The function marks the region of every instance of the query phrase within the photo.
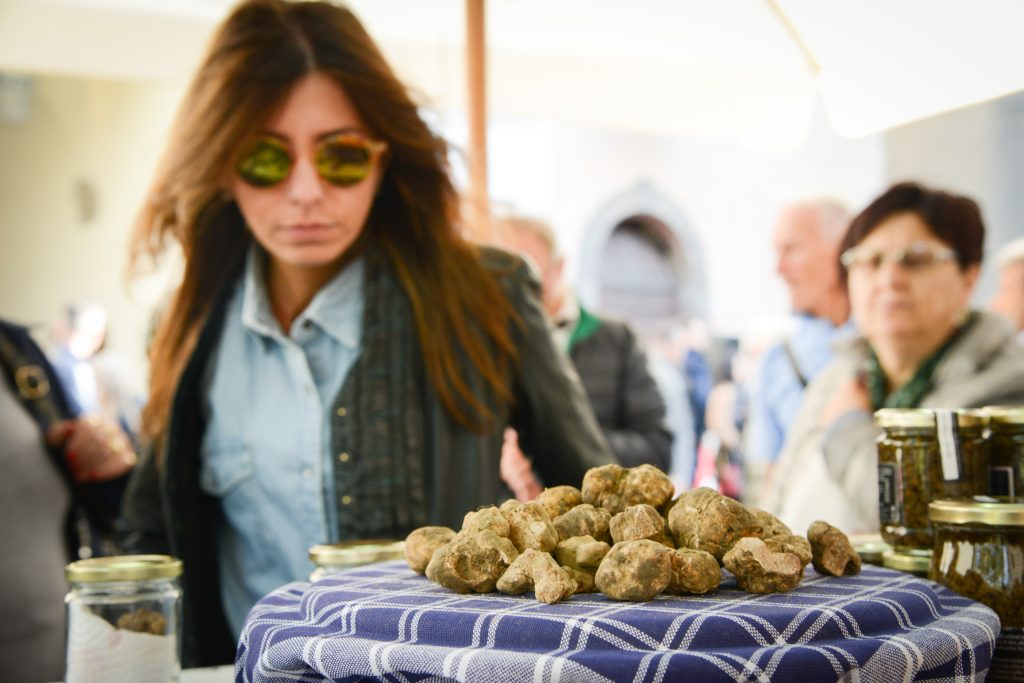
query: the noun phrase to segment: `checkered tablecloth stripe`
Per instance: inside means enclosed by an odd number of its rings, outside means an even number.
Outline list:
[[[388,681],[671,681],[680,680],[709,681],[984,681],[1000,621],[989,608],[961,597],[937,584],[894,571],[868,566],[857,577],[819,577],[811,568],[796,590],[783,594],[758,596],[739,591],[730,575],[716,593],[695,597],[662,596],[649,603],[614,602],[600,595],[579,595],[550,606],[536,601],[533,596],[457,595],[413,573],[401,561],[360,568],[313,583],[291,583],[266,596],[250,612],[241,635],[236,662],[236,682],[357,681],[367,678]]]

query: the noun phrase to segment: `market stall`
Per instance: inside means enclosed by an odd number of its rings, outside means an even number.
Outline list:
[[[317,680],[352,681],[367,677],[392,681],[436,677],[448,680],[678,680],[684,673],[689,680],[836,680],[848,675],[867,680],[983,680],[1000,627],[998,617],[988,608],[929,581],[891,570],[867,566],[857,576],[836,578],[818,575],[810,567],[800,586],[788,593],[753,595],[739,590],[728,574],[718,591],[702,596],[662,596],[649,603],[616,602],[597,594],[579,595],[547,606],[526,595],[458,595],[412,572],[403,561],[365,566],[312,583],[292,583],[268,595],[250,612],[240,640],[235,674],[238,681]]]

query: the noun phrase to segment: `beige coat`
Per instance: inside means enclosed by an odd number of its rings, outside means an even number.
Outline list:
[[[803,403],[772,474],[771,487],[762,505],[792,527],[795,533],[805,533],[807,526],[816,519],[823,519],[850,533],[878,531],[879,525],[876,440],[880,432],[867,411],[849,412],[827,426],[820,425],[822,413],[837,388],[852,378],[868,357],[868,344],[863,337],[842,341],[836,349],[836,358],[809,384]],[[996,316],[981,312],[978,319],[950,349],[935,369],[932,388],[922,399],[921,408],[968,408],[1000,404],[1024,404],[1024,346],[1017,342],[1007,324]]]

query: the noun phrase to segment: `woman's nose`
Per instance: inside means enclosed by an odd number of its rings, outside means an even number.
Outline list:
[[[899,287],[904,285],[909,278],[909,274],[905,266],[895,260],[889,259],[885,259],[879,266],[876,275],[879,282],[891,287]]]
[[[323,189],[322,181],[312,160],[300,156],[295,161],[288,181],[287,192],[289,200],[300,203],[307,203],[319,200],[323,195]]]

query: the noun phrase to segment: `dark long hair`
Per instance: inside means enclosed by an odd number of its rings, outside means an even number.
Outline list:
[[[510,402],[509,367],[517,360],[510,327],[518,318],[493,275],[481,266],[476,249],[458,231],[458,198],[449,175],[446,141],[430,132],[409,95],[358,20],[349,10],[326,2],[289,2],[282,0],[248,0],[238,5],[217,31],[203,63],[187,91],[132,240],[132,264],[160,255],[171,240],[180,244],[185,263],[183,279],[157,329],[150,349],[150,399],[143,416],[143,432],[154,439],[166,428],[174,390],[217,294],[240,273],[251,238],[236,204],[222,189],[244,140],[259,128],[275,105],[301,77],[316,72],[327,74],[345,91],[376,138],[388,142],[387,163],[361,239],[382,249],[409,299],[427,372],[448,413],[462,426],[480,431],[491,427],[495,416],[481,397],[474,394],[459,364],[456,349],[462,349],[501,406]]]

